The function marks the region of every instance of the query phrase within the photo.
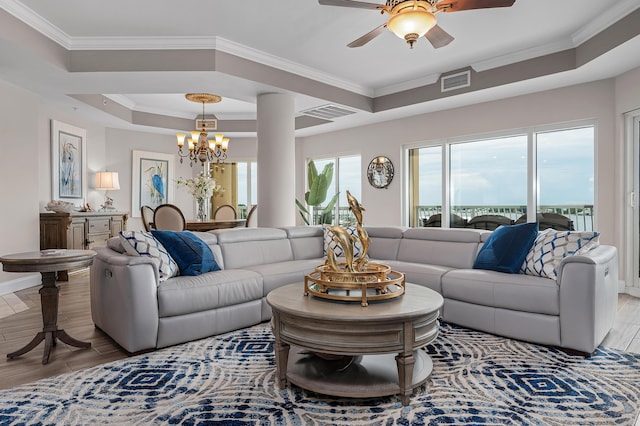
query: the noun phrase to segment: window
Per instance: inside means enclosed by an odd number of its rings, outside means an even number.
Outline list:
[[[410,222],[411,226],[426,226],[428,219],[433,216],[442,213],[442,147],[439,146],[432,147],[413,149],[409,151],[409,167],[411,176],[417,177],[410,181],[410,202],[413,207],[410,212]]]
[[[502,224],[520,223],[532,218],[526,212],[535,212],[542,228],[593,230],[595,126],[591,125],[540,130],[533,129],[492,138],[448,141],[408,150],[409,226],[444,226],[492,229]]]
[[[450,144],[450,227],[464,227],[471,219],[481,216],[504,216],[514,221],[526,214],[527,196],[527,135],[515,136]]]
[[[594,178],[594,126],[576,128],[541,132],[536,133],[537,156],[538,206],[537,212],[541,214],[542,219],[546,216],[551,218],[560,215],[569,218],[568,227],[581,230],[593,230]]]

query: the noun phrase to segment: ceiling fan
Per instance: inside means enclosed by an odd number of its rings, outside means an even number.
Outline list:
[[[381,25],[347,45],[350,48],[363,46],[381,33],[385,27],[401,38],[405,39],[412,49],[419,37],[425,36],[436,49],[447,45],[455,39],[436,23],[436,14],[442,12],[453,12],[476,9],[504,7],[511,7],[516,0],[387,0],[385,5],[351,0],[318,0],[320,5],[325,5],[380,10],[382,14],[387,13],[390,17],[387,22]]]

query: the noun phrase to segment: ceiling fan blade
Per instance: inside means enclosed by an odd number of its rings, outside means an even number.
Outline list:
[[[347,46],[351,48],[360,47],[364,45],[376,37],[386,28],[387,24],[385,23],[378,27],[350,43]]]
[[[436,4],[437,9],[443,12],[453,12],[467,10],[487,8],[510,7],[515,3],[515,0],[445,0]]]
[[[433,46],[436,49],[443,47],[450,43],[455,39],[450,34],[443,30],[440,26],[436,24],[436,25],[429,30],[425,35],[425,36]]]
[[[362,2],[350,0],[318,0],[319,4],[322,5],[348,7],[356,8],[371,9],[375,10],[385,6],[380,4]]]

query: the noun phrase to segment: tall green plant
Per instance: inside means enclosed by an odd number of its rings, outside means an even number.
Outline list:
[[[316,208],[322,205],[325,201],[327,197],[327,192],[333,179],[334,163],[329,163],[325,165],[321,173],[319,173],[313,160],[309,160],[307,174],[307,178],[309,186],[309,190],[305,194],[305,201],[307,205]],[[331,214],[340,193],[336,193],[325,207],[321,210],[320,217],[321,223],[331,223]],[[306,224],[310,225],[311,212],[307,209],[303,203],[296,199],[296,204],[299,210],[300,215]]]

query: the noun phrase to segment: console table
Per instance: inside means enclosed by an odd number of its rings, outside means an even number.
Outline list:
[[[58,328],[57,324],[59,293],[59,289],[56,283],[56,271],[86,267],[90,266],[96,253],[90,250],[61,250],[48,250],[7,255],[0,258],[4,271],[13,272],[40,272],[42,276],[42,287],[39,291],[41,298],[41,304],[43,323],[43,329],[24,347],[7,355],[11,359],[33,350],[43,339],[45,343],[42,364],[47,364],[52,346],[56,345],[56,338],[72,346],[84,348],[90,347],[92,343],[80,341],[71,337],[63,330]]]
[[[128,217],[128,212],[106,211],[104,212],[79,212],[59,213],[49,212],[40,214],[40,249],[66,249],[83,250],[106,244],[106,240],[126,229],[126,224]],[[66,270],[61,270],[58,274],[59,280],[67,281],[68,277]]]

